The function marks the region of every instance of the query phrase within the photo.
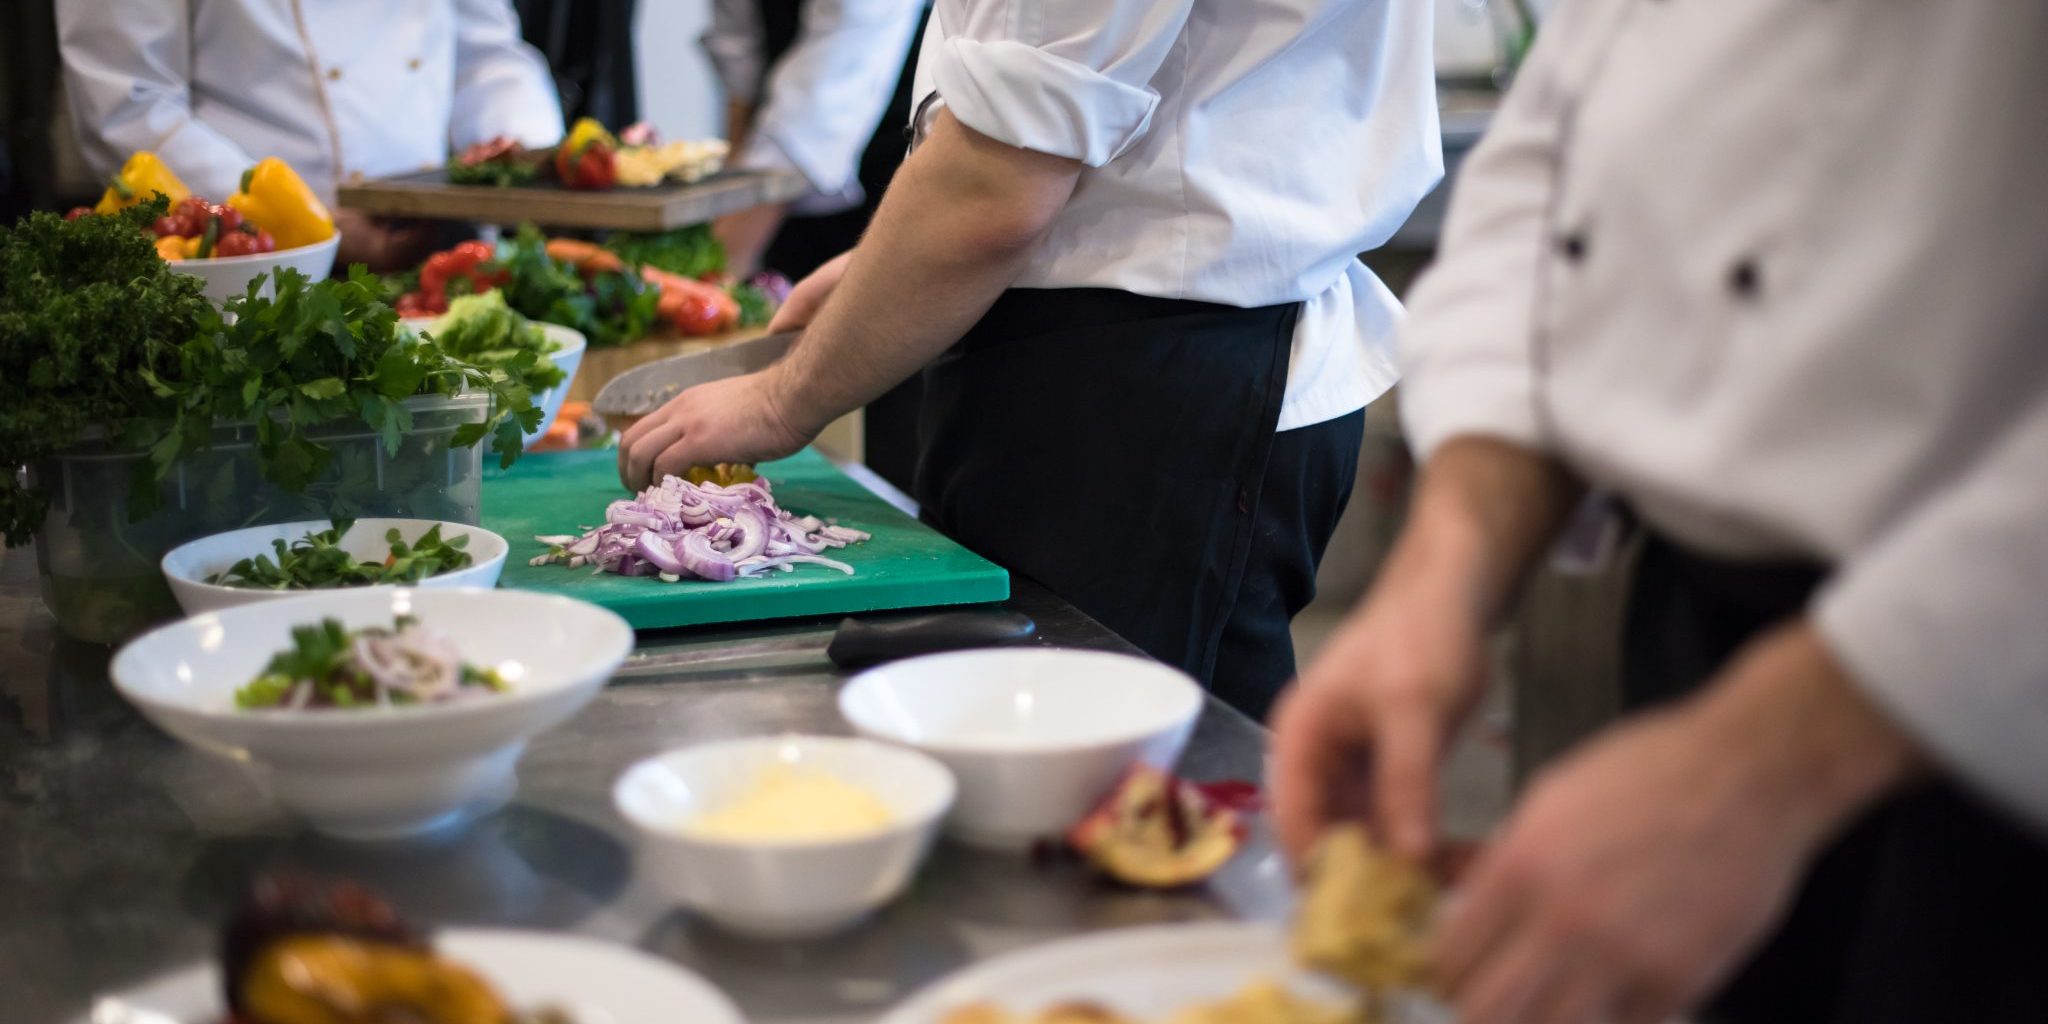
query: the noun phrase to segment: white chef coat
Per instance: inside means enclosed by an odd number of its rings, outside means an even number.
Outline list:
[[[733,165],[744,169],[793,171],[804,176],[813,192],[793,205],[793,212],[812,215],[843,211],[858,205],[866,198],[857,177],[861,158],[873,138],[895,90],[927,0],[806,0],[801,5],[799,35],[773,67],[768,69],[758,0],[714,0],[711,25],[702,41],[729,101],[756,105],[753,129]]]
[[[1653,525],[1709,554],[1818,557],[1839,566],[1812,606],[1818,629],[1861,686],[1940,760],[2033,817],[2048,821],[2048,312],[2047,122],[2040,113],[2040,85],[2048,76],[2048,5],[1990,0],[1888,4],[1574,0],[1546,28],[1490,133],[1463,168],[1438,266],[1415,289],[1403,342],[1405,419],[1422,452],[1455,435],[1491,435],[1558,454],[1588,481],[1614,489]]]
[[[920,53],[915,92],[927,121],[940,103],[967,127],[1009,145],[1079,160],[1086,165],[1075,191],[1015,284],[1028,288],[1099,287],[1248,307],[1303,301],[1278,428],[1306,427],[1360,409],[1396,381],[1394,328],[1399,309],[1392,295],[1355,257],[1387,240],[1443,173],[1432,61],[1433,1],[1421,0],[936,0]]]
[[[450,151],[503,133],[535,146],[554,144],[564,134],[559,102],[542,56],[522,42],[510,0],[185,0],[181,2],[119,3],[106,0],[57,0],[58,31],[72,116],[86,159],[98,173],[110,174],[135,150],[154,150],[194,191],[219,201],[234,191],[242,173],[261,157],[280,156],[331,202],[338,180],[406,172],[443,164]]]

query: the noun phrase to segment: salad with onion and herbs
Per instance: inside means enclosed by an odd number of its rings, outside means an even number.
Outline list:
[[[468,534],[443,539],[438,522],[409,545],[396,527],[385,531],[389,552],[382,560],[359,561],[340,545],[355,523],[351,518],[335,518],[328,530],[312,532],[288,545],[282,537],[272,541],[275,557],[261,554],[238,561],[230,569],[207,578],[210,584],[249,589],[290,590],[414,583],[431,576],[468,567],[475,559],[464,550],[470,539]]]
[[[450,636],[403,615],[390,628],[372,627],[350,632],[334,619],[292,629],[292,647],[274,656],[261,674],[236,692],[238,709],[273,709],[376,708],[445,703],[505,692],[510,686],[496,671],[464,663]]]

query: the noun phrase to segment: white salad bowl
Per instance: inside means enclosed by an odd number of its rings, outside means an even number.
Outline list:
[[[259,555],[276,557],[273,541],[281,539],[289,545],[312,533],[328,530],[332,525],[324,520],[246,528],[201,538],[170,550],[161,561],[162,570],[182,609],[189,615],[247,604],[303,596],[307,590],[273,590],[222,585],[207,582],[242,560]],[[391,518],[358,519],[339,544],[356,560],[381,560],[389,553],[388,530],[397,529],[405,543],[412,544],[437,525],[445,541],[462,535],[469,538],[464,550],[473,558],[470,566],[424,578],[408,586],[423,589],[466,587],[491,588],[497,584],[510,548],[502,536],[477,526],[448,522]]]
[[[534,403],[542,408],[543,416],[537,429],[526,434],[523,446],[530,448],[540,440],[558,417],[570,392],[587,347],[587,339],[580,331],[561,325],[536,321],[535,326],[539,327],[547,337],[559,346],[549,357],[565,374],[563,381],[533,398]]]
[[[353,840],[395,837],[441,827],[511,790],[514,765],[531,737],[571,716],[596,694],[631,649],[633,632],[617,614],[583,602],[520,591],[375,587],[320,592],[206,613],[146,633],[117,652],[109,670],[118,691],[153,722],[188,745],[247,763],[264,777],[280,804],[323,832]],[[237,709],[234,694],[263,670],[275,654],[291,648],[291,629],[334,618],[350,629],[389,625],[403,615],[448,633],[466,663],[497,670],[510,689],[440,704],[342,709]]]
[[[893,746],[849,738],[782,736],[717,742],[676,750],[636,763],[618,778],[613,803],[639,834],[642,862],[652,878],[679,902],[737,933],[769,938],[811,937],[843,928],[899,895],[916,873],[956,792],[948,770],[931,758]],[[820,772],[869,791],[891,811],[892,821],[872,831],[847,837],[804,841],[742,840],[691,834],[691,820],[736,798],[775,765]]]
[[[1205,701],[1201,688],[1182,671],[1145,658],[1100,652],[1040,648],[965,651],[907,659],[872,669],[851,680],[837,697],[841,714],[859,734],[926,752],[947,766],[958,780],[959,798],[947,826],[954,838],[978,846],[1013,850],[1062,835],[1097,805],[1129,770],[1140,763],[1170,769],[1184,746]]]
[[[235,296],[245,294],[250,280],[260,273],[270,274],[260,294],[273,295],[276,272],[283,267],[297,270],[312,281],[324,280],[331,273],[341,235],[338,230],[326,240],[288,249],[241,256],[173,261],[169,265],[177,271],[199,278],[203,282],[205,296],[217,304]]]

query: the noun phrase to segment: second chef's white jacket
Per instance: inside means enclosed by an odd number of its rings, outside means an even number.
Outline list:
[[[1247,307],[1302,302],[1278,429],[1316,424],[1358,410],[1394,384],[1397,302],[1356,257],[1389,239],[1443,173],[1432,57],[1432,0],[937,0],[922,44],[914,93],[924,124],[941,104],[969,128],[1012,146],[1078,160],[1086,165],[1073,194],[1015,284],[1027,288],[1098,287]]]
[[[793,205],[793,212],[812,215],[838,212],[859,205],[865,198],[858,176],[860,162],[885,113],[901,74],[927,0],[803,0],[798,37],[772,66],[767,62],[759,0],[713,0],[712,22],[702,42],[729,100],[755,106],[754,122],[743,149],[734,156],[733,165],[744,169],[796,171],[808,180],[813,192]]]
[[[532,146],[552,145],[564,134],[559,102],[543,58],[522,41],[510,0],[176,0],[172,2],[121,3],[104,0],[57,0],[58,32],[73,123],[89,165],[109,175],[135,150],[154,150],[193,190],[218,202],[233,192],[242,173],[258,159],[273,156],[286,160],[331,203],[336,182],[440,166],[451,151],[503,133]]]
[[[1574,0],[1549,22],[1500,113],[1462,171],[1438,265],[1413,291],[1405,336],[1403,409],[1413,442],[1426,453],[1454,435],[1488,435],[1556,454],[1591,483],[1614,490],[1651,524],[1696,549],[1725,557],[1810,557],[1838,566],[1810,609],[1825,640],[1866,692],[1937,758],[2015,808],[2048,823],[2048,333],[2048,203],[2041,195],[2048,145],[2040,88],[2048,78],[2048,5],[2034,3],[1764,4]]]

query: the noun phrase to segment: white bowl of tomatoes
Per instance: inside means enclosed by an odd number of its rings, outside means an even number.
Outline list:
[[[259,229],[232,206],[209,203],[199,197],[188,197],[152,225],[159,252],[177,271],[200,278],[206,297],[218,303],[247,292],[249,282],[259,274],[268,274],[260,294],[270,294],[277,271],[286,268],[295,270],[316,281],[330,275],[341,235],[337,230],[320,242],[279,250],[268,232]]]

